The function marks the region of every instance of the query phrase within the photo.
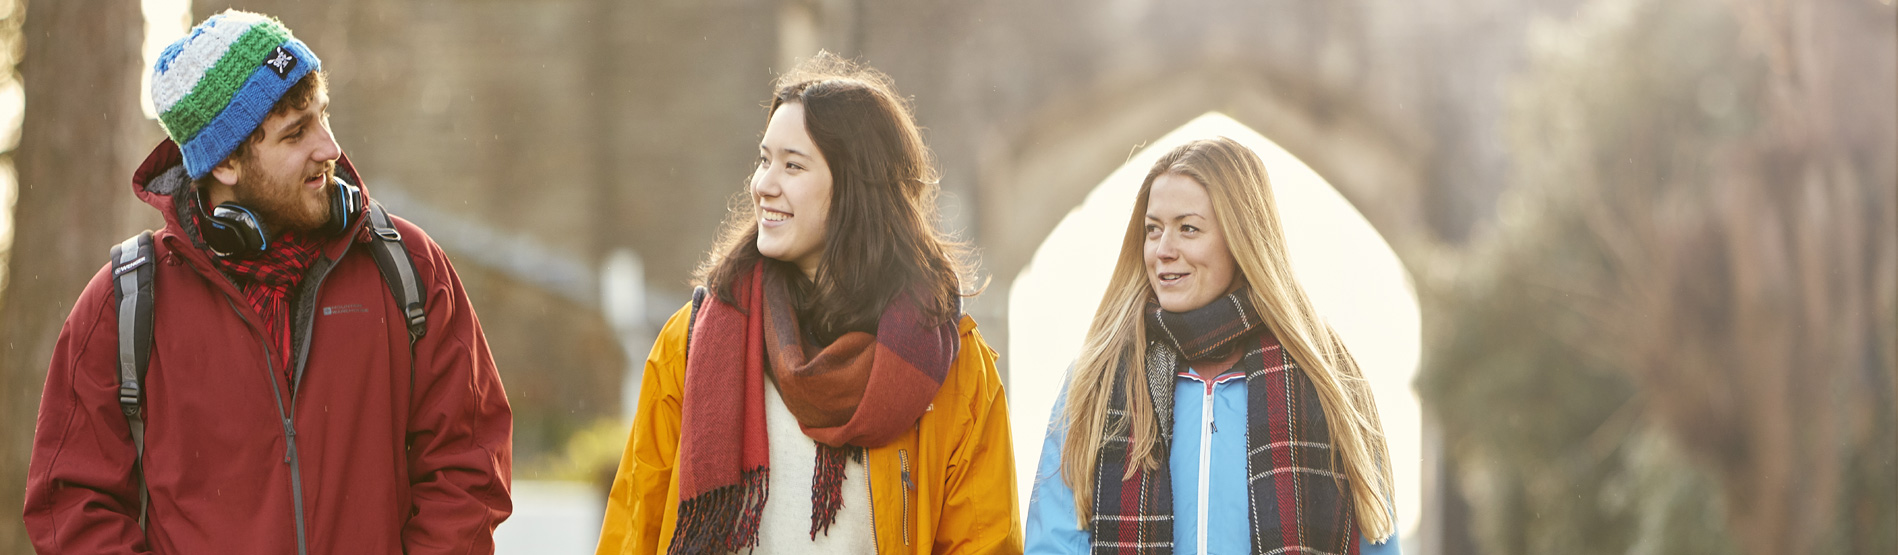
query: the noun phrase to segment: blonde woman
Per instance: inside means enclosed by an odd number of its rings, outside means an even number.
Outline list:
[[[1142,185],[1114,273],[1046,435],[1027,522],[1028,553],[1397,553],[1392,481],[1384,438],[1371,395],[1351,354],[1315,311],[1291,270],[1269,180],[1257,155],[1228,138],[1195,141],[1170,151],[1153,166]]]

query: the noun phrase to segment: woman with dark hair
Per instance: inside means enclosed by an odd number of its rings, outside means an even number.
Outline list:
[[[965,248],[934,227],[935,170],[909,108],[882,73],[822,53],[779,79],[744,206],[736,209],[697,277],[703,288],[664,325],[646,365],[635,424],[611,490],[598,553],[761,553],[1019,553],[1021,546],[1008,418],[994,354],[962,310]]]
[[[1045,438],[1028,514],[1027,551],[1040,554],[1147,554],[1186,553],[1325,554],[1396,554],[1393,483],[1384,436],[1369,388],[1350,352],[1316,311],[1292,271],[1273,193],[1262,160],[1245,146],[1224,137],[1182,144],[1157,160],[1140,188],[1113,274]]]

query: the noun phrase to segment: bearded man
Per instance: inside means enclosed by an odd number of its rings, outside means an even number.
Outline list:
[[[125,244],[85,288],[61,330],[39,407],[24,515],[34,547],[41,553],[492,553],[494,528],[510,514],[511,411],[479,323],[447,256],[420,228],[380,211],[331,132],[327,112],[330,100],[320,60],[273,17],[229,10],[209,18],[163,52],[152,75],[150,95],[167,135],[132,177],[133,192],[165,217],[163,229]]]

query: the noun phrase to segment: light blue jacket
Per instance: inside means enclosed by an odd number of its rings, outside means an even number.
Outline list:
[[[1169,460],[1174,506],[1174,548],[1176,553],[1251,554],[1245,472],[1245,424],[1247,412],[1246,382],[1238,371],[1214,378],[1211,383],[1189,372],[1176,377],[1172,443]],[[1059,475],[1060,455],[1066,431],[1060,423],[1066,400],[1065,386],[1053,409],[1033,486],[1025,531],[1026,553],[1081,555],[1089,553],[1089,534],[1077,527],[1073,492]],[[1362,555],[1399,555],[1399,540],[1395,534],[1381,545],[1359,537],[1359,550]]]

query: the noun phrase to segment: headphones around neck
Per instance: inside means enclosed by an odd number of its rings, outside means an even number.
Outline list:
[[[200,233],[207,246],[217,257],[245,259],[257,256],[268,250],[270,234],[260,217],[250,209],[233,202],[224,202],[204,212],[203,225]],[[348,230],[361,215],[363,203],[360,188],[332,176],[333,187],[330,196],[328,223],[318,231],[322,236],[334,237]]]

